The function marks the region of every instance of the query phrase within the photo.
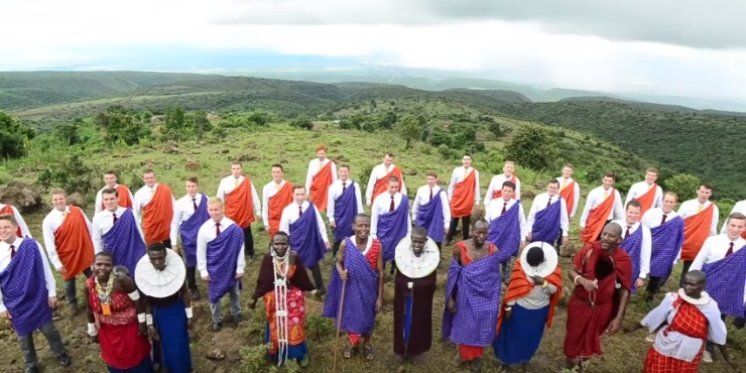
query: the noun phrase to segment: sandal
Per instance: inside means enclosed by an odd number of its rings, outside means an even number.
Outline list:
[[[371,361],[374,359],[374,351],[372,346],[370,345],[365,345],[364,348],[364,355],[366,360]]]
[[[346,345],[343,351],[343,357],[347,359],[351,358],[354,352],[352,346],[348,345]]]

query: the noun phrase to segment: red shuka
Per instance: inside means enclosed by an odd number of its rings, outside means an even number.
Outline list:
[[[255,221],[255,216],[253,206],[253,202],[251,188],[251,183],[248,177],[245,175],[243,182],[233,190],[225,195],[225,215],[237,223],[242,229],[248,227],[251,223]]]
[[[377,196],[382,193],[387,191],[388,187],[388,180],[391,176],[395,176],[399,181],[399,186],[398,191],[401,191],[401,187],[403,182],[403,179],[401,170],[398,166],[394,166],[392,170],[383,177],[376,180],[371,201],[374,201]]]
[[[65,270],[63,277],[64,280],[68,280],[73,279],[92,264],[94,256],[94,250],[90,232],[86,223],[85,218],[81,209],[74,206],[69,206],[70,210],[66,215],[60,227],[54,232],[55,242],[59,258],[62,263]]]
[[[580,234],[581,241],[587,244],[596,241],[603,228],[605,225],[609,215],[613,208],[615,201],[616,190],[614,188],[609,195],[601,204],[590,210],[587,218],[585,227]]]
[[[274,195],[268,199],[268,209],[269,231],[269,236],[272,237],[278,230],[283,209],[293,201],[293,184],[287,180],[283,187]]]
[[[310,196],[310,201],[321,211],[326,211],[328,195],[328,189],[332,182],[332,168],[331,170],[332,161],[330,161],[320,169],[312,178],[312,183],[309,190]]]
[[[684,241],[682,245],[681,256],[681,260],[694,260],[705,241],[710,234],[714,208],[712,203],[710,205],[698,213],[684,219]]]
[[[512,271],[508,287],[503,298],[501,309],[498,318],[497,330],[499,333],[503,318],[506,306],[508,302],[517,300],[529,294],[535,285],[529,280],[522,268],[520,260],[516,260]],[[558,264],[553,273],[546,277],[545,280],[556,287],[557,291],[551,296],[550,300],[549,311],[546,323],[547,328],[551,327],[556,306],[559,300],[562,296],[562,277],[561,268]]]
[[[666,330],[675,331],[693,338],[697,338],[706,341],[708,334],[708,321],[704,314],[695,306],[686,302],[681,299],[677,299],[673,305],[679,308],[670,326],[666,326]],[[644,373],[666,373],[670,372],[683,373],[694,373],[698,372],[698,367],[701,362],[703,347],[692,362],[688,362],[660,354],[653,346],[651,346],[646,357],[644,369]]]
[[[576,181],[574,181],[566,186],[562,189],[561,189],[559,193],[561,197],[565,199],[568,216],[569,217],[572,211],[576,201],[574,200],[575,196],[574,189]]]
[[[476,178],[474,168],[466,178],[460,182],[456,183],[453,190],[453,194],[450,206],[452,218],[458,218],[470,216],[472,212],[474,204],[474,194]]]
[[[164,241],[170,238],[170,227],[173,216],[173,206],[171,190],[167,185],[159,184],[151,200],[143,209],[142,227],[145,239],[147,245]]]

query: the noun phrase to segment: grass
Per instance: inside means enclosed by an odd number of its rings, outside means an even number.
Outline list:
[[[280,123],[248,133],[229,129],[230,139],[218,143],[189,141],[172,145],[153,143],[148,146],[107,149],[101,144],[90,147],[84,161],[100,171],[111,168],[125,170],[123,181],[131,184],[147,166],[151,166],[157,171],[160,181],[171,185],[178,197],[183,194],[183,179],[194,174],[201,176],[201,189],[209,194],[215,193],[220,178],[228,173],[230,160],[241,157],[245,158],[244,167],[258,189],[270,180],[269,171],[271,163],[280,162],[286,166],[286,178],[294,182],[302,182],[315,145],[325,141],[330,147],[329,157],[343,157],[343,163],[352,164],[352,177],[359,181],[359,172],[379,162],[384,152],[391,151],[397,154],[397,162],[405,171],[405,178],[411,192],[424,183],[426,170],[434,170],[446,180],[453,167],[459,164],[458,159],[443,159],[437,151],[426,154],[425,145],[417,143],[413,149],[404,149],[404,141],[394,134],[370,134],[353,131],[342,131],[322,125],[313,131],[296,130]],[[238,329],[228,327],[217,333],[211,332],[208,305],[204,299],[196,303],[192,350],[195,372],[215,372],[251,371],[262,349],[257,346],[263,342],[264,318],[261,302],[255,311],[248,309],[249,298],[255,283],[259,261],[248,264],[242,297],[243,321]],[[104,368],[98,355],[98,347],[89,343],[85,333],[85,318],[83,314],[70,318],[68,309],[61,307],[62,319],[56,322],[74,360],[74,366],[67,370],[60,369],[42,337],[36,335],[36,343],[45,372],[101,372]],[[377,356],[374,362],[366,362],[360,357],[339,362],[339,371],[394,371],[398,361],[393,352],[393,285],[390,280],[385,287],[385,306],[378,318],[373,340]],[[590,362],[589,370],[596,372],[635,372],[640,371],[648,345],[644,340],[644,331],[629,335],[617,335],[604,340],[605,356]],[[433,327],[435,339],[432,348],[413,369],[417,372],[455,372],[456,349],[448,343],[439,342],[447,257],[443,255],[435,298]],[[307,372],[329,372],[333,364],[333,349],[335,345],[331,320],[319,319],[322,303],[310,297],[307,302],[311,364]],[[566,312],[561,305],[553,328],[547,331],[537,354],[531,364],[531,371],[539,372],[560,371],[564,362],[562,350]],[[0,323],[0,355],[5,363],[0,372],[14,372],[22,370],[23,362],[16,338],[4,323]],[[46,163],[55,164],[54,156],[43,157],[36,156],[4,163],[4,172],[30,182],[35,180],[35,170]],[[732,353],[738,365],[746,365],[746,338],[741,331],[731,331]],[[539,193],[539,184],[552,174],[519,169],[527,192]],[[645,310],[636,295],[628,311],[625,325],[632,325],[643,317]],[[25,215],[35,237],[41,237],[40,226],[46,210]],[[476,154],[475,166],[482,169],[481,187],[485,191],[492,175],[485,169],[484,154]],[[255,244],[258,254],[266,253],[268,239],[255,225]],[[205,358],[213,347],[221,348],[228,357],[217,363]],[[702,367],[702,372],[723,372],[728,370],[722,360]],[[498,366],[489,348],[484,371],[496,371]],[[187,160],[198,160],[201,169],[193,173],[183,167]],[[324,276],[327,281],[332,262],[327,258],[323,263]],[[488,144],[488,151],[499,151],[500,142]],[[571,237],[577,247],[577,231],[573,230]],[[581,181],[583,191],[587,193],[591,187]],[[563,269],[569,268],[569,260],[562,259]],[[526,211],[530,206],[529,197],[523,201]],[[58,291],[62,294],[62,282],[58,278]],[[666,290],[672,290],[670,280]],[[262,369],[272,371],[265,365]]]

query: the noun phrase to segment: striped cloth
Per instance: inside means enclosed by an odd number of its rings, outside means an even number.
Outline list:
[[[2,294],[3,302],[12,318],[11,323],[18,336],[25,336],[30,334],[35,330],[52,321],[52,313],[48,303],[48,294],[44,274],[44,261],[39,250],[37,242],[31,238],[25,238],[19,246],[14,257],[4,271],[0,272],[0,290]]]

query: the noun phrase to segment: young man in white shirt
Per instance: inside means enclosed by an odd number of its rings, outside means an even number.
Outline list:
[[[186,194],[176,201],[172,231],[178,232],[180,253],[184,260],[187,271],[187,284],[192,299],[196,300],[201,297],[196,280],[196,251],[198,230],[209,219],[209,215],[207,211],[207,203],[208,197],[204,194],[199,192],[199,181],[197,177],[188,177],[185,183]]]
[[[632,277],[630,283],[633,284],[632,289],[633,292],[644,285],[650,270],[651,246],[651,236],[650,229],[645,225],[640,223],[641,213],[641,203],[633,200],[626,204],[625,218],[613,221],[622,227],[623,234],[622,236],[623,240],[619,246],[627,252],[632,260]]]
[[[398,191],[407,196],[407,190],[403,180],[402,170],[397,165],[393,164],[394,158],[394,153],[387,153],[384,157],[382,163],[374,167],[371,172],[365,194],[367,206],[371,206],[376,197],[386,191],[388,186],[388,181],[390,177],[396,177],[398,180]]]
[[[660,207],[662,205],[663,193],[662,188],[655,183],[658,177],[658,170],[655,168],[647,168],[645,176],[645,180],[634,184],[631,187],[625,198],[625,204],[632,200],[636,200],[641,203],[641,213],[644,215],[646,211],[652,208]]]
[[[562,176],[556,178],[560,185],[559,194],[565,199],[569,220],[573,219],[577,211],[577,208],[580,203],[580,190],[579,183],[572,178],[574,168],[572,164],[566,163],[563,167],[562,172]]]
[[[440,248],[446,232],[448,231],[449,223],[454,224],[451,220],[450,209],[446,192],[441,189],[438,185],[438,178],[435,172],[429,171],[426,175],[426,184],[418,188],[416,196],[413,202],[411,211],[412,215],[412,220],[416,226],[420,226],[428,231],[428,237],[432,238]],[[465,217],[463,228],[468,231],[469,220]],[[440,206],[440,214],[436,216],[438,203]]]
[[[497,200],[501,196],[503,184],[507,181],[509,181],[515,185],[514,199],[520,200],[521,196],[521,182],[515,174],[516,166],[513,161],[505,161],[503,169],[503,174],[495,175],[491,180],[484,198],[485,207],[493,200]]]
[[[354,234],[352,227],[353,222],[356,215],[364,213],[363,203],[360,185],[349,178],[350,170],[350,165],[343,165],[338,169],[339,177],[330,187],[328,193],[328,201],[326,214],[330,225],[333,230],[334,240],[332,255],[336,256],[337,252],[342,241],[346,238]]]
[[[601,186],[594,188],[587,196],[585,207],[581,216],[579,223],[581,230],[581,241],[584,243],[589,243],[597,240],[606,223],[612,220],[622,219],[624,216],[624,208],[620,193],[613,187],[617,176],[613,173],[606,173],[603,177]]]
[[[220,181],[217,192],[217,198],[221,199],[225,205],[225,213],[227,217],[236,222],[242,229],[244,233],[244,241],[246,253],[249,258],[254,258],[254,251],[253,236],[251,228],[251,224],[258,218],[257,216],[262,210],[259,196],[252,181],[243,172],[242,164],[237,161],[231,162],[231,174]]]
[[[450,213],[450,225],[446,241],[450,241],[455,234],[458,224],[458,220],[461,220],[463,240],[470,238],[469,229],[471,218],[474,208],[478,206],[481,198],[480,193],[479,172],[471,165],[472,159],[470,154],[464,154],[462,158],[462,166],[457,167],[453,170],[448,188],[448,197]]]

